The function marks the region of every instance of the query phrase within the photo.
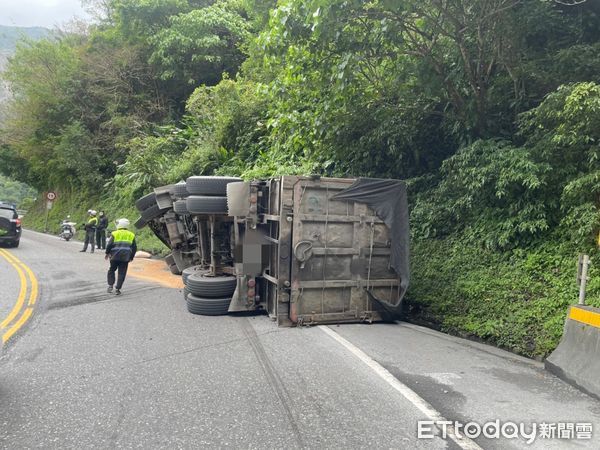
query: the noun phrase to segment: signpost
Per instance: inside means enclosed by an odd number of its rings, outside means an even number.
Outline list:
[[[44,231],[47,232],[48,230],[48,220],[49,212],[52,208],[54,200],[58,197],[57,196],[55,192],[50,191],[46,193],[46,201],[47,199],[46,208],[46,213]]]

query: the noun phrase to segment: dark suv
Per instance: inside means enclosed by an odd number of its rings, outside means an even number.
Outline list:
[[[21,221],[18,216],[15,206],[10,204],[0,202],[0,244],[6,244],[13,247],[18,247],[22,231],[21,225]]]

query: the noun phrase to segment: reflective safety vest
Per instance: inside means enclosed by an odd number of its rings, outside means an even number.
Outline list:
[[[95,217],[91,217],[85,226],[85,229],[88,230],[95,230],[97,226],[98,222],[98,219]]]
[[[135,237],[134,233],[125,229],[119,229],[112,232],[112,240],[110,252],[111,260],[118,261],[129,261],[132,259],[133,247],[132,249]]]

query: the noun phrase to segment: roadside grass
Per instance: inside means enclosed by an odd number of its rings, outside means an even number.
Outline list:
[[[528,357],[540,359],[552,352],[561,338],[568,306],[578,302],[578,290],[575,279],[578,254],[570,244],[557,242],[546,242],[523,249],[501,252],[491,251],[457,239],[448,238],[420,240],[412,243],[411,272],[411,285],[404,305],[407,319],[451,334],[483,341]],[[600,269],[592,264],[590,269],[586,303],[600,308]]]
[[[133,204],[124,204],[111,198],[107,199],[95,199],[91,200],[87,195],[79,194],[59,193],[57,200],[53,204],[52,210],[48,211],[47,232],[58,236],[60,229],[60,224],[69,214],[72,221],[76,222],[77,240],[84,240],[83,224],[87,221],[87,209],[93,209],[99,212],[103,210],[109,219],[109,231],[116,229],[115,220],[126,216],[133,224],[140,215]],[[138,249],[146,251],[157,256],[163,256],[169,253],[169,249],[156,237],[150,229],[146,227],[141,230],[136,230],[132,224],[132,229],[135,233]],[[38,200],[27,212],[23,219],[24,227],[44,233],[47,213],[45,200]]]

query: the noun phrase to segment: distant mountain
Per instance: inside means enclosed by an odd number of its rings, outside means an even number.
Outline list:
[[[18,41],[23,38],[29,38],[35,40],[41,39],[49,35],[51,31],[45,28],[39,27],[17,27],[0,25],[0,53],[8,54],[10,55],[15,49]]]
[[[8,58],[14,53],[18,41],[22,39],[31,39],[36,40],[41,39],[50,35],[51,31],[45,28],[37,27],[17,27],[0,25],[0,73],[5,69]],[[0,79],[0,122],[2,119],[2,109],[1,105],[9,96],[8,86]]]
[[[9,96],[10,95],[8,87],[4,80],[0,79],[0,122],[2,121],[3,115],[3,111],[2,105]],[[11,54],[6,50],[0,50],[0,75],[4,71],[8,58]]]

